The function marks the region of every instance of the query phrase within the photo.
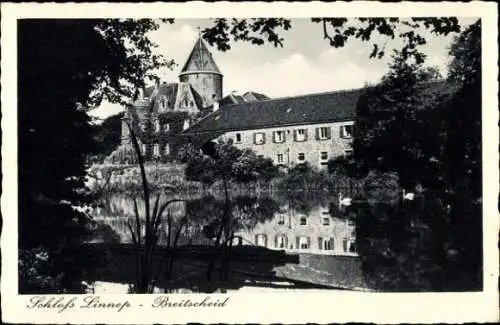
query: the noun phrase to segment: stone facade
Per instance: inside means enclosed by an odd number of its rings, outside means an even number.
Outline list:
[[[318,169],[325,168],[328,160],[337,157],[351,154],[353,120],[352,121],[337,122],[314,124],[308,124],[289,126],[265,128],[239,131],[232,131],[224,134],[220,138],[226,140],[231,140],[235,146],[241,149],[252,149],[256,154],[273,159],[276,165],[287,167],[292,167],[297,164],[307,162],[312,166]]]

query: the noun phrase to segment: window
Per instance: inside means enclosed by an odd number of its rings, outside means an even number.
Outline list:
[[[297,240],[297,247],[300,249],[309,249],[310,245],[310,239],[307,237],[298,237]]]
[[[260,145],[265,143],[265,134],[262,132],[258,132],[260,133],[254,133],[254,144]]]
[[[281,143],[285,141],[285,132],[283,131],[274,131],[273,134],[273,141],[276,143]]]
[[[344,238],[343,241],[343,246],[344,252],[356,253],[356,245],[355,240],[349,240],[346,238]]]
[[[267,236],[264,234],[259,234],[255,235],[255,243],[258,247],[259,246],[267,247]]]
[[[320,153],[320,159],[323,161],[328,160],[328,152],[323,151],[321,152]]]
[[[350,253],[354,253],[356,252],[356,248],[355,241],[350,241],[349,246],[349,251]]]
[[[143,144],[141,145],[142,149],[141,147],[142,151],[142,154],[145,155],[146,155],[147,149],[147,145],[145,144]]]
[[[141,121],[139,127],[140,125],[140,128],[144,133],[147,129],[147,125],[146,121]]]
[[[316,138],[319,140],[331,139],[331,128],[329,127],[318,127],[320,128],[316,128]]]
[[[283,154],[277,154],[277,164],[283,164],[284,159],[283,158]]]
[[[348,225],[350,226],[354,226],[355,224],[354,220],[353,219],[349,219],[348,221]]]
[[[170,147],[169,143],[166,143],[164,147],[164,153],[165,155],[169,155],[170,153]]]
[[[350,138],[352,137],[353,129],[353,125],[342,125],[340,128],[340,134],[341,138]]]
[[[300,219],[300,225],[306,225],[307,223],[307,218],[304,216],[303,215]]]
[[[344,156],[347,157],[351,156],[353,153],[353,149],[345,149],[344,152]]]
[[[323,217],[323,224],[324,226],[328,226],[330,223],[330,219],[327,217]]]
[[[167,123],[163,125],[163,131],[165,132],[169,132],[170,130],[170,125],[171,124]]]
[[[164,112],[166,110],[167,106],[167,102],[165,96],[162,96],[160,100],[160,112]]]
[[[334,248],[334,239],[332,238],[319,238],[319,249],[326,250],[333,250]]]
[[[160,131],[160,123],[159,119],[156,119],[155,122],[155,131],[158,132]]]
[[[235,136],[235,143],[240,143],[242,138],[241,135],[241,133],[236,133]]]
[[[285,216],[282,214],[281,213],[278,217],[278,223],[279,225],[283,225],[285,222]]]
[[[287,237],[284,235],[277,235],[275,239],[275,247],[278,248],[286,248],[287,246]]]
[[[305,161],[305,153],[298,153],[298,154],[297,158],[299,163],[301,163]]]
[[[159,144],[154,144],[153,149],[153,155],[157,157],[161,155],[160,154]]]
[[[307,130],[305,129],[299,129],[294,131],[294,135],[295,141],[300,142],[306,141],[307,137]]]

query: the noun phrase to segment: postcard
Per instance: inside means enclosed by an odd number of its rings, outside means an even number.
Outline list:
[[[1,72],[2,156],[2,321],[9,323],[98,324],[209,323],[453,323],[498,321],[498,165],[498,79],[497,4],[481,2],[459,3],[371,2],[343,3],[226,3],[80,3],[76,4],[2,3]]]

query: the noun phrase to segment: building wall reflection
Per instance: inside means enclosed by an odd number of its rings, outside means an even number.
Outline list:
[[[243,230],[235,233],[234,245],[254,245],[296,253],[308,253],[313,254],[357,256],[356,247],[355,226],[352,220],[342,219],[332,216],[328,207],[316,207],[305,213],[298,212],[285,205],[274,216],[272,220],[260,223],[250,230]]]

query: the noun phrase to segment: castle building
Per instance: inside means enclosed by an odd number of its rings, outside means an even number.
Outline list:
[[[230,140],[237,147],[241,149],[252,149],[255,153],[272,159],[277,166],[289,167],[306,162],[318,169],[325,168],[329,159],[352,154],[352,138],[355,116],[355,109],[361,90],[357,89],[274,99],[252,102],[247,102],[225,105],[218,110],[210,114],[183,132],[185,136],[190,137],[194,141],[219,140]]]
[[[147,159],[155,159],[170,160],[175,159],[178,148],[186,142],[186,137],[180,136],[181,131],[185,130],[195,121],[201,117],[218,109],[220,105],[243,103],[269,99],[266,95],[250,91],[241,96],[232,93],[223,98],[223,76],[204,42],[201,37],[198,37],[190,54],[180,72],[178,82],[168,83],[157,80],[154,86],[140,89],[131,107],[127,109],[122,119],[121,132],[121,145],[107,158],[108,162],[116,163],[131,162],[136,158],[132,147],[129,124],[138,140],[143,156]]]
[[[178,82],[170,83],[157,81],[155,85],[141,90],[132,107],[128,109],[122,120],[122,138],[120,147],[107,158],[111,162],[126,162],[134,157],[128,124],[137,136],[142,152],[146,159],[174,160],[177,156],[177,150],[188,141],[200,146],[209,141],[226,140],[241,149],[252,149],[256,154],[272,159],[277,165],[289,168],[306,162],[318,169],[325,168],[329,159],[350,155],[352,151],[352,138],[357,104],[363,89],[344,90],[322,93],[272,99],[262,94],[250,91],[242,95],[231,92],[223,98],[223,76],[202,38],[198,37],[191,52],[181,70]],[[424,84],[426,91],[446,93],[449,85],[440,81]]]

